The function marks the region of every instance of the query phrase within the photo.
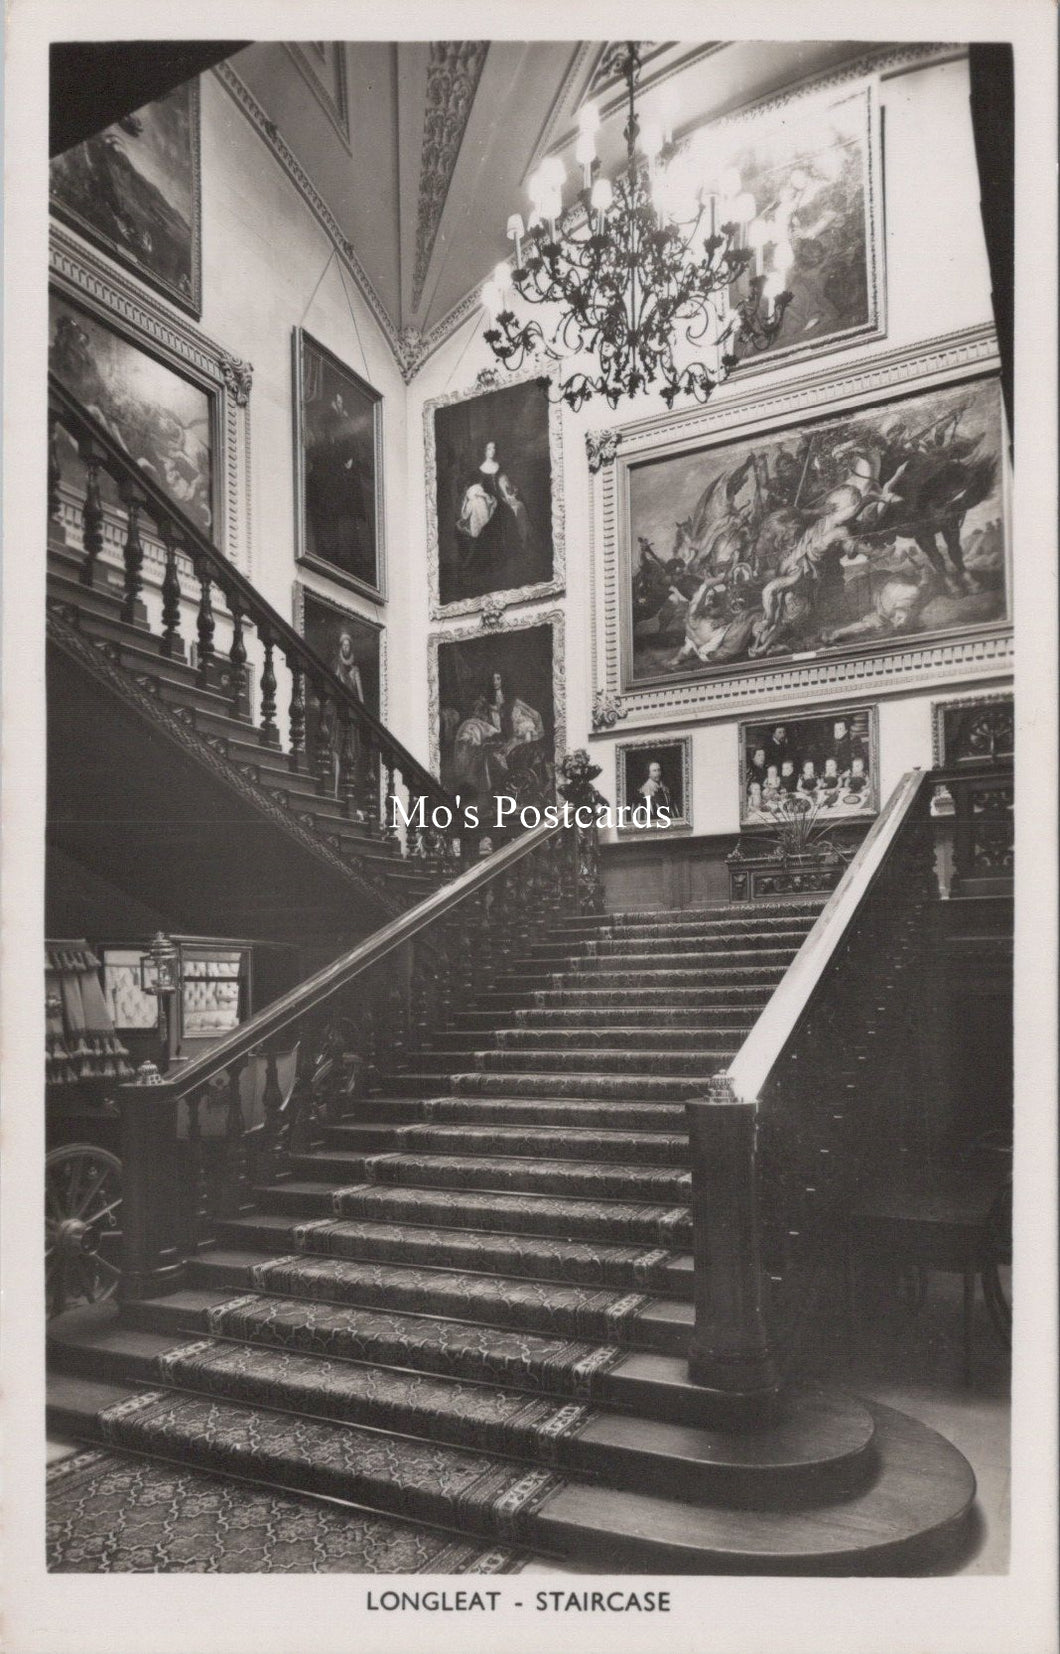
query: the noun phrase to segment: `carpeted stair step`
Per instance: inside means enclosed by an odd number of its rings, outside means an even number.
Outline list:
[[[216,1236],[222,1249],[259,1249],[271,1256],[295,1251],[312,1255],[429,1266],[441,1263],[454,1267],[620,1291],[647,1291],[675,1298],[689,1298],[692,1290],[692,1254],[650,1246],[626,1246],[431,1225],[328,1218],[305,1221],[291,1215],[254,1213],[221,1223]]]
[[[542,1007],[533,1005],[513,1009],[503,1021],[503,1013],[483,1011],[461,1013],[455,1017],[446,1033],[446,1038],[504,1029],[541,1029],[647,1027],[659,1032],[666,1030],[704,1030],[718,1026],[726,1035],[738,1032],[743,1038],[756,1018],[755,1007],[747,1005],[719,1006],[690,1004],[681,1009],[659,1005],[646,1013],[634,1006],[610,1003],[587,1007],[567,1006]]]
[[[794,926],[806,921],[811,925],[819,915],[827,898],[816,899],[809,898],[775,903],[743,903],[721,904],[708,908],[685,908],[677,910],[632,910],[600,915],[566,915],[556,918],[549,927],[549,935],[574,938],[623,932],[627,930],[649,932],[653,930],[665,931],[677,926],[708,930],[729,928],[757,930],[775,925]]]
[[[532,1051],[539,1048],[545,1050],[568,1044],[572,1051],[584,1052],[592,1048],[673,1052],[715,1046],[728,1052],[736,1050],[746,1036],[747,1028],[698,1022],[687,1026],[651,1026],[645,1017],[632,1026],[614,1026],[601,1019],[595,1027],[576,1022],[558,1026],[555,1019],[544,1015],[539,1026],[521,1024],[495,1030],[491,1044],[484,1046],[472,1031],[434,1036],[434,1048],[437,1053],[461,1053],[492,1049]]]
[[[640,1101],[657,1100],[670,1102],[703,1096],[705,1085],[717,1070],[713,1067],[700,1077],[663,1076],[653,1073],[608,1074],[519,1072],[489,1073],[484,1071],[466,1072],[450,1075],[450,1083],[454,1092],[465,1095],[514,1095],[544,1097],[577,1097]],[[425,1089],[437,1089],[437,1075],[425,1075],[421,1077]],[[418,1077],[404,1074],[401,1079],[408,1082]]]
[[[514,975],[499,980],[510,991],[530,992],[566,988],[575,990],[593,987],[609,992],[620,989],[693,987],[702,992],[716,986],[741,985],[755,987],[767,997],[784,972],[785,966],[778,965],[720,967],[712,965],[692,968],[655,966],[633,969],[598,967],[590,971],[567,971]]]
[[[580,1127],[564,1123],[550,1126],[521,1123],[425,1123],[379,1128],[353,1125],[330,1128],[325,1147],[362,1152],[361,1131],[389,1130],[394,1150],[403,1153],[471,1154],[574,1159],[652,1165],[686,1165],[689,1158],[687,1134],[656,1129],[640,1131]]]
[[[837,1495],[825,1507],[819,1497],[804,1510],[791,1500],[785,1508],[739,1509],[722,1500],[700,1504],[629,1490],[479,1452],[177,1391],[154,1390],[112,1401],[95,1413],[83,1395],[81,1435],[93,1431],[110,1446],[290,1489],[338,1498],[400,1520],[423,1522],[493,1544],[561,1557],[608,1570],[704,1573],[888,1573],[939,1562],[958,1542],[975,1490],[974,1477],[962,1456],[934,1432],[884,1407],[874,1407],[876,1476]],[[919,1486],[919,1498],[909,1502],[909,1486]]]
[[[706,986],[674,985],[618,988],[599,984],[537,989],[520,999],[512,995],[502,996],[512,1007],[533,1010],[572,1009],[594,1009],[639,1010],[644,1007],[682,1009],[710,1008],[721,1011],[733,1006],[758,1013],[768,1002],[771,991],[769,986],[753,980],[743,980]]]
[[[215,1248],[198,1255],[189,1276],[190,1283],[209,1288],[216,1283],[281,1297],[369,1310],[384,1309],[415,1315],[427,1315],[558,1337],[678,1353],[686,1351],[693,1322],[689,1302],[655,1298],[644,1292],[625,1292],[530,1278],[500,1276],[459,1269],[357,1260],[331,1255],[294,1254],[263,1261],[255,1254]]]
[[[870,1447],[875,1428],[868,1410],[849,1400],[838,1404],[812,1388],[793,1394],[790,1417],[752,1441],[746,1435],[622,1413],[601,1406],[530,1395],[516,1387],[473,1384],[456,1379],[207,1338],[175,1343],[172,1338],[111,1324],[93,1343],[90,1366],[94,1377],[118,1384],[132,1381],[345,1422],[442,1443],[496,1453],[606,1479],[611,1485],[653,1489],[678,1498],[726,1497],[752,1507],[782,1492],[790,1501],[848,1488],[871,1472]],[[62,1370],[74,1351],[52,1346],[55,1368]]]
[[[334,1150],[320,1150],[292,1158],[292,1172],[297,1176],[318,1176],[323,1179],[438,1188],[530,1192],[619,1200],[687,1202],[690,1189],[690,1174],[675,1167],[655,1167],[511,1156],[416,1154],[389,1153],[367,1156],[348,1155]]]
[[[647,938],[640,933],[589,939],[577,943],[551,940],[538,943],[526,956],[536,962],[562,958],[574,961],[659,955],[722,956],[736,952],[753,958],[763,953],[783,953],[789,957],[798,950],[809,931],[805,929],[796,931],[730,932],[716,936],[695,932],[688,934],[665,933]]]
[[[688,1127],[684,1104],[617,1102],[604,1102],[581,1099],[537,1099],[513,1097],[479,1098],[437,1094],[431,1097],[387,1098],[373,1097],[370,1104],[371,1114],[381,1122],[399,1124],[431,1123],[513,1126],[520,1125],[599,1127],[607,1130],[685,1133]],[[324,1142],[335,1145],[355,1122],[351,1121],[324,1129]]]
[[[625,1200],[467,1189],[442,1186],[388,1186],[364,1182],[327,1191],[329,1201],[307,1199],[307,1190],[324,1190],[326,1185],[276,1185],[260,1192],[269,1209],[294,1211],[299,1203],[308,1217],[327,1211],[342,1218],[419,1225],[454,1225],[467,1229],[660,1249],[689,1248],[692,1237],[691,1214],[686,1200],[663,1203],[635,1199]]]
[[[603,1047],[580,1048],[573,1042],[548,1048],[482,1050],[474,1053],[475,1062],[481,1068],[492,1073],[533,1068],[536,1072],[599,1075],[626,1073],[631,1067],[638,1072],[651,1072],[657,1075],[712,1075],[722,1068],[739,1047],[740,1040],[725,1043],[719,1042],[686,1050],[651,1048],[618,1049]],[[446,1054],[425,1052],[414,1057],[415,1066],[421,1071],[429,1061],[442,1061]]]

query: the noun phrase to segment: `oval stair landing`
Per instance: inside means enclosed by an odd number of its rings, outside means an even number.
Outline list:
[[[776,1423],[743,1434],[713,1426],[684,1360],[693,1324],[690,1189],[683,1102],[729,1061],[813,923],[820,901],[562,921],[363,1104],[292,1163],[289,1176],[257,1189],[257,1207],[220,1225],[216,1244],[194,1258],[181,1290],[102,1317],[71,1316],[53,1326],[49,1417],[56,1428],[101,1446],[122,1465],[179,1463],[182,1474],[263,1484],[312,1528],[314,1499],[349,1517],[349,1571],[369,1571],[363,1537],[373,1520],[390,1571],[507,1571],[534,1555],[600,1571],[719,1573],[910,1573],[951,1566],[976,1489],[968,1462],[939,1435],[901,1414],[821,1389],[792,1390]],[[142,1480],[149,1499],[159,1470]]]

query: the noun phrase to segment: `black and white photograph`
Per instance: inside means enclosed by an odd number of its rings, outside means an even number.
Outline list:
[[[300,562],[381,601],[384,595],[383,540],[380,507],[382,484],[382,396],[299,327],[294,336],[295,386],[295,455],[297,490],[297,540]]]
[[[553,587],[556,564],[554,492],[559,486],[549,439],[555,424],[548,380],[538,378],[455,400],[447,399],[428,413],[427,443],[434,465],[434,497],[428,502],[437,554],[437,612],[454,614],[476,607],[476,600],[506,592],[521,597],[546,595]]]
[[[620,832],[641,834],[691,828],[691,740],[686,737],[680,739],[620,744],[615,748],[617,801],[621,813],[624,806],[628,813],[620,819]]]
[[[6,23],[4,560],[0,602],[4,775],[0,973],[0,1418],[5,1650],[29,1654],[1057,1654],[1057,926],[1056,343],[1055,14],[1047,1],[834,5],[599,7],[369,5],[10,0]]]

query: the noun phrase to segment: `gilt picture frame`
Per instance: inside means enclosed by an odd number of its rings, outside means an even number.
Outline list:
[[[385,500],[383,482],[383,395],[300,326],[293,330],[296,562],[383,604],[386,599],[385,542]]]
[[[357,666],[367,710],[378,720],[386,721],[386,630],[381,620],[364,614],[300,581],[293,583],[293,616],[295,628],[333,669],[339,661],[343,634],[350,635],[352,649],[348,651]]]
[[[435,621],[559,595],[565,580],[562,419],[552,380],[532,372],[509,375],[485,368],[471,388],[432,399],[424,407],[424,447],[430,616]]]
[[[780,387],[764,403],[748,386],[725,394],[705,409],[591,433],[597,624],[594,629],[593,684],[631,728],[804,701],[838,700],[869,687],[875,695],[1010,670],[1012,657],[1008,452],[992,327],[976,327],[917,346],[884,352]],[[933,433],[975,470],[982,500],[964,512],[956,544],[966,583],[940,530],[931,556],[882,511],[893,503],[907,503],[900,486],[934,465],[934,455],[887,453],[888,442],[929,450]],[[822,556],[843,600],[830,619],[815,608],[821,593],[817,578],[790,582],[804,613],[793,616],[784,580],[773,589],[780,626],[752,653],[769,581],[796,573],[800,554],[815,549],[802,539],[815,525],[833,548]],[[722,518],[728,513],[758,555],[730,557],[714,634],[691,639],[683,618],[716,570],[691,566],[696,558],[726,559]],[[634,611],[645,538],[667,588],[655,609]],[[636,477],[654,467],[666,486],[658,491],[657,525],[633,494]],[[779,485],[777,455],[794,467],[790,497],[770,503],[764,490]],[[665,621],[652,623],[676,582],[675,571],[700,575],[687,595],[679,589]],[[754,512],[756,491],[772,506],[776,541],[757,550],[767,511]],[[842,503],[836,491],[857,486],[843,523],[821,519]]]
[[[489,797],[507,789],[527,803],[554,803],[555,767],[566,749],[564,614],[559,608],[514,619],[499,628],[450,627],[428,638],[428,707],[431,768],[454,795],[459,793],[466,802],[475,797],[490,810]],[[499,675],[502,694],[495,707],[489,691]]]
[[[657,822],[643,827],[621,819],[617,831],[621,839],[659,837],[678,831],[690,832],[692,828],[692,736],[660,737],[617,743],[614,748],[616,799],[619,809],[643,807],[647,795],[642,791],[646,786],[655,798],[661,789],[670,814],[669,825],[665,827]],[[652,765],[659,765],[657,777],[652,771]]]
[[[779,710],[765,719],[744,720],[738,725],[740,827],[766,829],[798,807],[813,815],[814,826],[873,819],[880,808],[878,707],[857,705],[829,708],[826,713],[788,715]]]
[[[50,160],[49,198],[52,211],[79,234],[198,320],[202,311],[202,206],[199,78],[195,77]]]

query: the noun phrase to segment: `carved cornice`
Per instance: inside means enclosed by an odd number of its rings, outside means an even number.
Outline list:
[[[413,306],[419,305],[449,190],[489,45],[487,41],[432,41],[428,43],[428,62],[417,216],[416,244],[412,294]]]
[[[405,909],[387,889],[383,871],[374,878],[341,856],[326,843],[319,832],[309,830],[296,813],[280,804],[272,793],[260,786],[253,776],[254,765],[238,767],[226,756],[227,745],[221,737],[209,742],[179,715],[193,716],[189,707],[171,708],[160,700],[157,682],[145,676],[136,678],[117,663],[118,645],[90,640],[77,626],[77,612],[71,605],[49,599],[47,606],[47,636],[53,642],[125,704],[133,708],[193,760],[232,789],[320,861],[357,888],[370,901],[395,917]]]
[[[329,237],[381,329],[404,374],[402,335],[387,311],[371,279],[331,210],[290,148],[275,122],[269,119],[261,105],[228,61],[213,66],[213,72],[270,150]]]
[[[622,433],[615,429],[597,429],[585,432],[585,440],[589,473],[596,474],[604,464],[609,464],[614,460]]]
[[[594,692],[592,711],[592,728],[594,732],[613,729],[619,721],[628,717],[627,709],[622,705],[621,697],[599,689]]]

